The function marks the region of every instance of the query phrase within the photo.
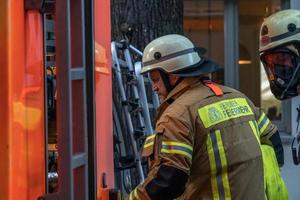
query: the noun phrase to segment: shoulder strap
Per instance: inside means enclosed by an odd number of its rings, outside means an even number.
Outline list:
[[[211,89],[213,93],[217,96],[222,96],[224,94],[221,88],[217,85],[213,83],[212,82],[208,77],[203,77],[200,79],[203,84],[207,87]]]

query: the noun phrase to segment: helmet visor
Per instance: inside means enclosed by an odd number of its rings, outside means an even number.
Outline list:
[[[282,81],[282,85],[283,84],[287,83],[292,76],[294,72],[294,68],[297,64],[295,55],[293,55],[293,53],[285,51],[277,51],[279,52],[265,53],[261,55],[261,60],[263,63],[268,76],[268,79],[271,81],[278,80]]]

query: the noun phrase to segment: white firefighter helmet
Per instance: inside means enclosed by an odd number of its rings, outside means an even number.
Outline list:
[[[266,18],[261,27],[260,32],[260,44],[259,48],[260,54],[260,58],[263,64],[269,80],[271,90],[275,97],[281,100],[289,98],[297,95],[297,86],[300,82],[300,59],[299,55],[300,49],[300,10],[289,9],[287,10],[280,11]]]
[[[286,10],[280,11],[272,15],[265,19],[261,27],[260,32],[260,42],[259,51],[261,52],[286,44],[294,42],[300,42],[300,10],[290,9]]]
[[[160,70],[168,74],[175,74],[179,76],[195,76],[212,72],[217,70],[218,68],[215,64],[209,63],[199,56],[204,53],[206,49],[200,48],[196,48],[191,41],[187,38],[181,35],[175,34],[170,34],[158,38],[149,43],[144,50],[143,57],[143,67],[140,73],[146,73],[156,69]]]

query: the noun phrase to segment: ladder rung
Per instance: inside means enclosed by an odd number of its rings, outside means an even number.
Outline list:
[[[125,61],[121,59],[119,59],[119,63],[121,66],[122,67],[127,67],[127,65],[126,61]]]
[[[47,29],[50,30],[54,30],[54,20],[45,20]]]
[[[55,47],[55,40],[46,40],[46,44],[47,46],[51,46]]]
[[[154,109],[154,105],[152,103],[148,103],[148,108],[150,109]]]
[[[134,162],[135,160],[135,159],[134,155],[129,155],[125,156],[120,156],[119,158],[119,162],[123,165],[129,164]]]
[[[71,76],[71,80],[80,80],[84,79],[85,75],[85,69],[82,67],[78,67],[80,68],[73,68],[70,70]]]
[[[122,171],[124,170],[136,168],[136,163],[130,163],[132,164],[128,164],[123,166],[116,167],[117,170]]]
[[[79,153],[81,154],[77,154],[72,157],[72,167],[73,169],[87,164],[87,157],[86,153]]]
[[[55,61],[46,61],[46,67],[51,66],[55,66]]]

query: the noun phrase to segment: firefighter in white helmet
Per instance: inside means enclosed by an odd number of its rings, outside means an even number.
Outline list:
[[[271,91],[277,99],[281,100],[297,96],[300,92],[300,10],[289,9],[287,10],[280,11],[265,19],[261,27],[260,34],[260,45],[259,49],[260,53],[260,58],[263,64],[269,80]]]
[[[152,88],[159,94],[161,101],[156,120],[155,133],[145,140],[142,156],[147,157],[149,161],[149,172],[147,178],[129,194],[128,199],[155,200],[171,200],[175,198],[185,200],[208,199],[250,199],[265,200],[263,160],[260,143],[271,143],[272,138],[279,138],[277,129],[260,109],[256,108],[250,100],[243,94],[233,89],[213,83],[209,78],[210,73],[219,69],[218,65],[200,55],[202,50],[195,48],[191,41],[182,35],[172,34],[157,38],[147,45],[144,51],[142,73],[149,73],[152,80]],[[283,149],[280,142],[279,149]]]
[[[260,58],[263,64],[269,80],[271,90],[275,97],[280,100],[288,99],[296,96],[300,94],[300,10],[290,9],[286,10],[280,11],[265,19],[261,27],[260,34],[260,45],[259,49],[260,53]],[[298,165],[300,162],[300,134],[299,130],[295,130],[298,134],[294,139],[292,143],[293,162]],[[299,125],[300,113],[300,104],[297,113],[298,111],[298,123]]]

